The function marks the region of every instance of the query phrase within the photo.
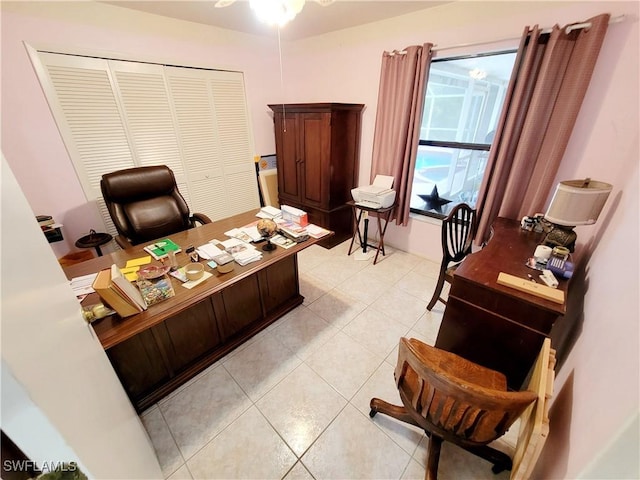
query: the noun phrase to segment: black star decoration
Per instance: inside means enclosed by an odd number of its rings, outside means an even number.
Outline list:
[[[442,206],[452,201],[441,197],[440,197],[437,189],[437,185],[435,185],[431,193],[427,195],[418,195],[421,199],[425,201],[426,205],[426,210],[435,210],[439,213],[442,213]]]

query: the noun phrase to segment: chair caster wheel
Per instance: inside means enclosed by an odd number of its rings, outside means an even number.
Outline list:
[[[370,418],[372,418],[377,414],[377,410],[372,408],[369,413]]]

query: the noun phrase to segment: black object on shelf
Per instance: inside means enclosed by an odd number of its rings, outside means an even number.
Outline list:
[[[63,236],[60,228],[44,228],[43,232],[49,243],[57,242],[63,240]]]
[[[52,216],[46,215],[37,215],[36,218],[37,221],[49,243],[57,242],[63,240],[63,237],[60,226],[55,226],[55,222]]]
[[[102,252],[100,247],[105,244],[112,240],[112,235],[105,233],[97,233],[95,230],[91,229],[89,235],[82,237],[75,242],[76,247],[81,248],[95,248],[96,252],[98,256],[102,256]]]

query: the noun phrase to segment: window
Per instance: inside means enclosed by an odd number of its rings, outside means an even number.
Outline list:
[[[432,61],[427,86],[419,144],[412,188],[410,208],[411,212],[443,219],[453,206],[463,202],[475,207],[493,137],[500,115],[516,55],[515,51],[509,51],[471,56],[436,59]]]

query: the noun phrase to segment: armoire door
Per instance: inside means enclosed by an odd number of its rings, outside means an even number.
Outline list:
[[[331,144],[331,113],[298,113],[298,121],[300,145],[300,176],[302,188],[301,197],[302,203],[306,206],[321,208],[327,208],[329,200],[329,180],[331,176],[330,154]]]
[[[294,203],[298,205],[301,201],[300,168],[299,141],[298,124],[297,115],[292,114],[282,115],[282,113],[276,113],[274,120],[276,126],[275,130],[276,138],[276,153],[278,160],[278,166],[277,170],[278,180],[279,200],[281,204]]]

